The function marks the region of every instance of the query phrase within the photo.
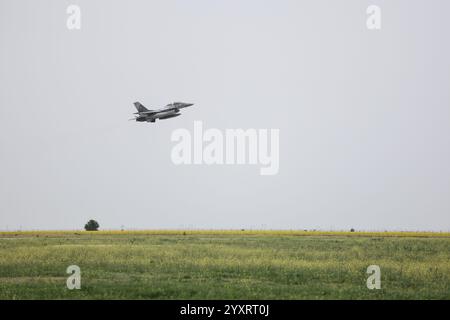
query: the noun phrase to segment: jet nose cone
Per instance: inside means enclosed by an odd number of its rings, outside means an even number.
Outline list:
[[[189,107],[195,105],[192,103],[185,103],[185,107]]]

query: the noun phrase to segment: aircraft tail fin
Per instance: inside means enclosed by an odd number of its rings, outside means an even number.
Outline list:
[[[134,102],[134,106],[135,106],[138,112],[141,112],[150,111],[139,102]]]

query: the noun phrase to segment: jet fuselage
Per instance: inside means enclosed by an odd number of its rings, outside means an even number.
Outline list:
[[[155,122],[156,118],[162,120],[172,118],[181,115],[180,109],[192,106],[194,104],[180,102],[176,102],[168,105],[163,108],[155,110],[150,110],[146,109],[143,105],[138,102],[134,102],[135,106],[138,111],[135,119],[138,122]]]

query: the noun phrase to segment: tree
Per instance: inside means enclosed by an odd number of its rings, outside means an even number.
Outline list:
[[[99,227],[99,225],[97,221],[91,219],[91,220],[88,221],[85,225],[85,230],[88,231],[97,231]]]

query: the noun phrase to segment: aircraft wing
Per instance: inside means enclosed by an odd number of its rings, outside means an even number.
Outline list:
[[[163,108],[156,110],[151,110],[140,112],[138,113],[140,114],[149,115],[161,112],[163,112],[175,110],[179,110],[179,108],[175,107],[173,107],[170,105]]]
[[[180,108],[177,106],[172,105],[174,104],[168,104],[168,105],[162,108],[155,110],[150,110],[140,111],[133,114],[148,115],[150,115],[155,114],[161,112],[172,111],[179,111]]]
[[[154,110],[147,110],[149,111],[137,112],[133,114],[139,114],[143,115],[141,114],[148,115],[154,114],[160,111]]]
[[[175,107],[171,104],[168,105],[159,111],[168,111],[175,110],[179,110],[179,107]]]

